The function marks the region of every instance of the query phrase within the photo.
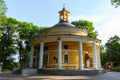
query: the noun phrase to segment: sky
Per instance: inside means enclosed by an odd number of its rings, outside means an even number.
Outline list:
[[[101,40],[103,45],[106,43],[109,38],[115,36],[113,35],[118,35],[120,38],[120,7],[116,8],[115,9],[113,5],[112,7],[110,0],[5,0],[6,4],[8,8],[7,14],[6,12],[7,17],[11,17],[16,19],[20,21],[23,21],[30,22],[38,26],[43,27],[50,27],[54,25],[59,22],[59,16],[58,12],[63,8],[63,5],[64,3],[66,8],[69,12],[70,10],[69,22],[79,20],[87,20],[93,22],[93,25],[95,29],[95,31],[97,31],[99,35],[97,38]]]

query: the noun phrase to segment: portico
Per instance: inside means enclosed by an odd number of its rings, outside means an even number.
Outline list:
[[[66,36],[67,37],[61,35],[61,37],[58,41],[58,36],[54,37],[55,39],[56,37],[56,42],[54,38],[53,41],[51,41],[48,39],[44,40],[44,42],[42,42],[41,43],[40,38],[38,41],[40,41],[40,42],[34,41],[35,43],[33,44],[35,44],[39,43],[39,47],[36,50],[39,50],[36,52],[39,52],[39,60],[37,64],[39,64],[38,68],[40,69],[45,68],[52,68],[53,65],[54,67],[54,68],[59,70],[61,69],[65,69],[64,66],[70,66],[72,65],[77,68],[74,69],[81,69],[79,70],[87,69],[87,68],[86,66],[85,68],[85,64],[90,66],[88,68],[92,69],[97,69],[101,68],[99,62],[100,64],[99,56],[100,58],[99,53],[99,43],[98,45],[99,41],[98,40],[94,40],[94,39],[89,41],[89,37],[84,38],[86,39],[81,39],[77,38],[80,36],[77,37],[73,35],[73,37],[71,34],[71,38]],[[65,54],[76,54],[77,56],[77,64],[76,62],[64,64],[64,59],[63,61],[64,56],[63,55]],[[31,51],[30,64],[31,64],[30,67],[34,67],[32,66],[33,64],[33,57],[35,50],[34,52],[35,48],[35,46],[38,46],[36,45],[31,47]],[[90,57],[91,55],[94,57],[91,57],[93,62],[91,62],[87,63],[89,64],[85,63],[85,54],[88,54]],[[57,63],[52,63],[52,61],[50,61],[50,58],[57,58],[55,60],[57,59],[58,63],[56,62]],[[43,63],[45,57],[44,57],[47,53],[47,59],[46,66],[48,67],[43,67],[45,66],[44,61]],[[54,47],[52,46],[56,46],[56,49],[49,49],[49,47]],[[92,51],[93,49],[93,52],[87,51],[90,47]],[[83,46],[88,47],[87,49],[83,48]],[[65,49],[66,44],[68,49]],[[71,47],[72,45],[76,47],[75,48]],[[52,55],[55,54],[54,56],[55,57],[51,56]],[[90,60],[86,61],[88,62]],[[42,37],[41,39],[42,40]]]

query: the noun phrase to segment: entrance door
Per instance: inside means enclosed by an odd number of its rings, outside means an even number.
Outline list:
[[[86,68],[90,68],[90,57],[86,52],[85,57],[85,66]]]

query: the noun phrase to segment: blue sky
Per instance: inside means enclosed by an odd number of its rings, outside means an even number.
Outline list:
[[[18,20],[22,21],[31,22],[35,24],[36,25],[46,27],[50,27],[57,23],[58,23],[59,19],[58,12],[59,11],[63,8],[63,4],[65,4],[67,10],[70,11],[69,22],[82,19],[84,20],[92,21],[95,28],[96,32],[97,30],[99,35],[98,38],[102,40],[102,44],[106,43],[109,38],[110,37],[115,35],[116,33],[119,37],[120,33],[120,10],[119,6],[116,10],[113,6],[111,6],[110,0],[5,0],[6,4],[8,8],[7,17],[12,17],[17,19]]]

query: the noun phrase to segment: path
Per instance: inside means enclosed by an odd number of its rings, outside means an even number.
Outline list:
[[[0,80],[120,80],[120,73],[118,72],[108,72],[103,74],[92,76],[62,76],[48,75],[36,74],[38,75],[18,75],[10,73],[0,73]]]

